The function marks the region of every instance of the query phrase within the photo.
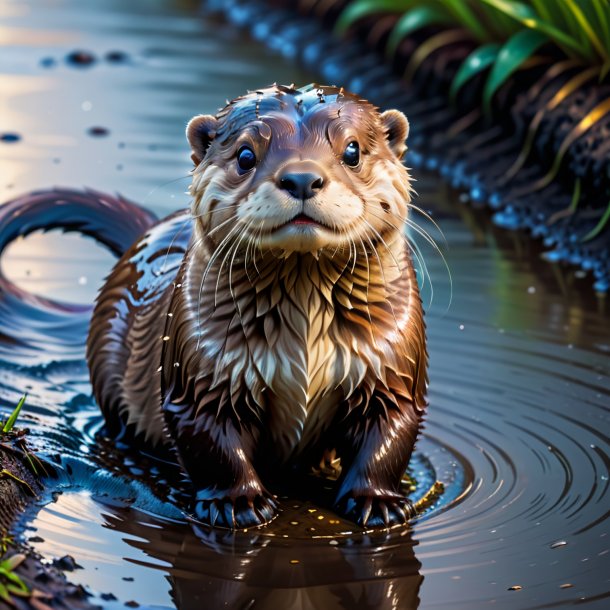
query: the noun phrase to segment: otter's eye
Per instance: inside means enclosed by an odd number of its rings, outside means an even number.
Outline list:
[[[359,164],[360,158],[360,151],[358,143],[352,140],[347,146],[344,152],[343,156],[343,160],[345,164],[351,167],[355,167]]]
[[[248,171],[254,167],[256,163],[256,157],[254,151],[250,147],[246,146],[242,146],[239,150],[237,154],[237,162],[240,169],[244,171]]]

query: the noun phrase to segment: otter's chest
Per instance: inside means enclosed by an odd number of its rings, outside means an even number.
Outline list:
[[[287,458],[318,439],[334,419],[339,405],[349,388],[354,388],[365,367],[345,339],[346,333],[331,302],[319,291],[312,290],[299,301],[287,298],[279,302],[274,312],[270,313],[272,322],[266,321],[263,341],[267,347],[261,353],[270,366],[265,366],[263,371],[267,392],[264,400],[268,416],[270,431],[281,456]],[[251,365],[260,369],[260,364],[254,360]]]

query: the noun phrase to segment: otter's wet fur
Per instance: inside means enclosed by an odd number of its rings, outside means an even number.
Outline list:
[[[274,86],[239,97],[215,115],[196,116],[186,128],[195,166],[191,185],[192,209],[158,223],[120,259],[98,296],[88,341],[88,358],[94,391],[111,433],[136,440],[151,448],[173,448],[196,489],[193,510],[197,519],[222,526],[244,528],[269,522],[277,513],[277,502],[265,483],[277,476],[305,475],[327,455],[337,455],[342,462],[335,508],[361,525],[391,525],[408,519],[407,501],[398,491],[413,448],[425,406],[427,356],[422,308],[405,229],[411,194],[409,173],[401,162],[408,132],[408,120],[396,109],[381,113],[368,102],[338,88],[311,86],[302,89]],[[190,238],[183,248],[171,240],[186,224]]]

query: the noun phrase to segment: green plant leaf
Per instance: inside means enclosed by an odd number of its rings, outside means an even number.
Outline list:
[[[502,47],[499,51],[488,78],[485,84],[483,96],[483,104],[485,112],[489,114],[491,107],[491,102],[494,95],[497,91],[516,70],[529,58],[535,53],[538,48],[548,41],[548,37],[543,33],[533,30],[522,30],[513,35]]]
[[[392,31],[387,44],[386,51],[387,58],[392,58],[401,42],[405,37],[417,30],[430,25],[437,24],[447,24],[453,22],[449,14],[438,7],[433,6],[421,6],[408,11],[398,21]]]
[[[567,52],[591,59],[587,51],[580,42],[553,24],[539,18],[533,8],[525,3],[514,0],[480,0],[484,3],[509,16],[519,22],[527,28],[544,34]]]
[[[605,43],[606,56],[610,55],[610,3],[606,0],[591,0],[591,5],[598,25],[598,29],[601,34],[601,38]]]
[[[469,31],[480,41],[485,41],[490,38],[488,29],[482,19],[482,15],[481,11],[473,10],[469,4],[463,0],[441,0],[446,9],[452,14],[457,22]]]
[[[11,598],[8,591],[6,587],[3,583],[0,582],[0,599],[2,599],[8,603],[12,602],[11,601]]]
[[[490,43],[481,46],[471,53],[464,61],[461,65],[451,84],[450,95],[451,101],[454,102],[457,97],[458,91],[472,78],[477,74],[485,70],[494,63],[498,55],[500,44]]]
[[[583,31],[590,42],[597,51],[601,58],[607,60],[609,57],[608,48],[603,45],[592,25],[587,18],[585,14],[574,0],[564,0],[571,12],[573,17]]]
[[[589,241],[597,236],[603,229],[610,220],[610,201],[604,213],[599,221],[595,227],[581,239],[584,242]]]
[[[2,432],[6,434],[12,430],[18,417],[27,397],[27,394],[24,394],[11,414],[3,427]]]
[[[26,560],[26,556],[22,553],[17,553],[6,559],[0,563],[0,565],[4,570],[11,571],[13,570]]]
[[[349,28],[362,18],[372,15],[386,12],[389,13],[402,13],[414,4],[414,0],[357,0],[348,5],[340,14],[335,27],[335,31],[340,34],[344,34]]]

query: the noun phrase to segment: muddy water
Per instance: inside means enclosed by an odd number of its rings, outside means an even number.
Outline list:
[[[0,405],[5,412],[26,389],[29,403],[21,421],[32,429],[32,442],[61,463],[50,494],[21,521],[20,534],[48,559],[70,553],[81,567],[69,575],[74,582],[84,584],[102,607],[115,609],[132,600],[145,607],[214,608],[465,608],[552,608],[575,605],[604,609],[610,602],[609,472],[610,328],[608,304],[592,295],[586,280],[544,263],[534,247],[514,236],[493,230],[433,177],[418,174],[418,205],[431,212],[444,231],[450,277],[440,256],[420,239],[430,278],[424,279],[431,364],[430,412],[411,467],[417,500],[437,478],[445,484],[445,494],[407,529],[365,535],[324,508],[295,496],[283,500],[284,512],[275,524],[260,531],[234,535],[192,526],[166,497],[160,474],[153,489],[141,474],[147,468],[132,456],[100,446],[95,436],[101,425],[80,354],[56,344],[34,357],[1,349]],[[193,16],[197,8],[190,3],[157,1],[23,2],[15,0],[0,4],[0,132],[17,136],[0,142],[0,201],[30,190],[58,185],[120,193],[164,215],[187,204],[189,154],[182,135],[186,120],[198,112],[212,112],[228,98],[271,81],[304,83],[313,79],[217,23]],[[3,273],[24,288],[54,299],[89,304],[113,257],[84,237],[37,234],[11,246],[2,258]],[[94,62],[73,64],[65,57],[74,50],[89,51]],[[9,320],[0,320],[0,331],[11,327]]]

